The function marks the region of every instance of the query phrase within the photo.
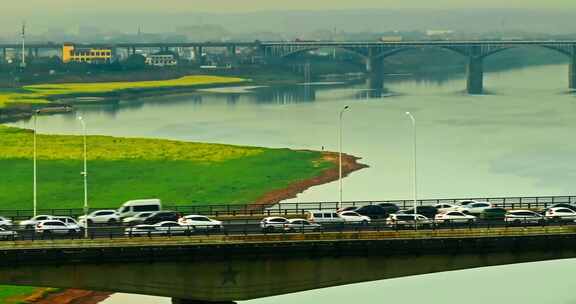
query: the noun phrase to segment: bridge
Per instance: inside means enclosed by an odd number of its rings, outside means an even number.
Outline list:
[[[85,239],[78,235],[65,236],[49,235],[42,236],[26,230],[18,230],[18,236],[0,240],[0,285],[40,286],[142,294],[173,298],[174,304],[227,303],[341,285],[439,272],[491,266],[559,259],[576,258],[576,223],[551,221],[536,224],[526,223],[507,225],[503,220],[479,220],[474,223],[433,225],[416,229],[392,226],[381,220],[361,225],[323,224],[324,229],[317,231],[288,232],[283,230],[263,233],[257,221],[263,216],[278,215],[300,218],[305,210],[333,210],[338,206],[358,206],[382,203],[395,204],[402,208],[411,207],[413,202],[408,200],[385,200],[357,202],[328,202],[286,203],[267,208],[248,205],[182,206],[179,211],[188,214],[210,214],[225,221],[225,229],[213,231],[203,230],[184,235],[172,234],[134,236],[125,232],[123,227],[90,227],[90,238]],[[542,196],[538,197],[496,197],[474,198],[503,208],[540,210],[555,204],[572,204],[576,202],[576,196]],[[0,214],[14,219],[23,219],[30,215],[28,210],[2,210]],[[40,212],[58,215],[73,215],[82,213],[80,209],[53,209]],[[439,203],[454,203],[462,199],[426,199],[418,201],[418,205],[433,205]]]
[[[251,234],[226,234],[139,238],[0,241],[0,284],[84,289],[172,297],[175,304],[210,303],[225,303],[361,282],[472,268],[519,263],[571,258],[576,258],[576,225],[551,225],[531,227],[497,227],[412,230],[387,230],[370,228],[358,231],[351,230],[327,232]]]
[[[551,40],[535,41],[526,41],[514,40],[510,41],[416,41],[394,42],[369,42],[301,41],[289,42],[285,41],[271,42],[256,41],[252,42],[203,42],[143,43],[77,44],[78,48],[108,47],[114,50],[125,48],[128,53],[136,53],[136,49],[157,48],[161,50],[166,50],[172,48],[194,48],[196,53],[202,53],[204,48],[216,47],[228,49],[230,54],[236,55],[236,49],[240,47],[250,48],[254,50],[253,54],[258,54],[267,60],[272,61],[297,55],[322,48],[336,48],[354,53],[365,59],[366,69],[373,85],[382,85],[385,71],[384,60],[386,58],[409,50],[427,48],[439,48],[448,50],[467,58],[467,93],[472,94],[483,94],[483,60],[489,56],[509,49],[521,47],[542,47],[563,54],[569,58],[569,89],[576,90],[576,41],[555,41]],[[49,49],[60,50],[62,45],[54,43],[33,43],[26,46],[29,51],[29,55],[38,54],[39,49]],[[21,47],[17,44],[0,44],[5,59],[7,49],[17,49]]]

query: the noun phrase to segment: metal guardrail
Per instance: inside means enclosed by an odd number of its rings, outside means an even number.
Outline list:
[[[185,214],[194,214],[210,216],[237,216],[241,215],[256,216],[278,216],[294,214],[303,214],[309,210],[335,210],[339,208],[352,207],[368,205],[375,205],[385,203],[390,203],[398,205],[400,209],[410,209],[413,205],[413,200],[373,200],[371,201],[347,201],[340,204],[337,202],[307,202],[279,203],[273,206],[252,204],[213,204],[185,205],[165,204],[163,209],[176,211]],[[416,201],[418,205],[433,205],[442,203],[455,204],[460,201],[465,200],[471,200],[491,202],[494,206],[509,209],[543,209],[559,203],[576,204],[576,196],[527,196],[525,197],[486,197],[464,198],[425,199]],[[83,214],[83,208],[58,208],[54,209],[42,209],[38,210],[38,214],[66,216],[76,217]],[[0,215],[14,220],[18,220],[30,218],[33,214],[32,210],[0,210]],[[117,206],[112,208],[101,208],[90,210],[93,211],[100,209],[117,209]]]

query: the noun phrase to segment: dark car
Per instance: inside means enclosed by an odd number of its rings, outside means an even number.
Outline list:
[[[504,220],[507,210],[503,208],[487,208],[489,209],[485,209],[481,214],[480,212],[479,218],[485,220]]]
[[[355,206],[347,206],[349,207],[344,207],[337,210],[338,213],[348,211],[355,211],[361,207]]]
[[[385,218],[389,215],[385,208],[382,207],[377,205],[367,205],[359,208],[355,210],[354,211],[361,215],[367,216],[373,219]]]
[[[433,220],[438,212],[438,210],[436,207],[432,206],[417,206],[416,209],[416,213],[424,216]],[[411,214],[415,213],[413,208],[402,211],[403,214]]]
[[[377,205],[383,208],[387,211],[388,214],[393,214],[399,211],[400,209],[397,204],[391,203],[379,203]]]
[[[177,222],[178,220],[181,216],[179,213],[171,211],[157,211],[159,212],[155,212],[144,220],[141,224],[146,224],[150,225],[165,221],[172,221]]]

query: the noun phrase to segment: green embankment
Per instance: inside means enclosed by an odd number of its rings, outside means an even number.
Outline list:
[[[91,207],[117,207],[126,200],[142,198],[159,198],[171,205],[238,203],[253,202],[269,191],[283,188],[296,181],[316,176],[334,164],[323,160],[320,152],[196,143],[189,143],[165,140],[88,136],[89,198]],[[38,154],[38,208],[81,208],[83,200],[82,165],[82,136],[39,135],[37,140]],[[32,154],[33,132],[0,125],[0,209],[30,209],[32,205]]]
[[[43,104],[49,102],[50,97],[59,96],[80,96],[93,94],[96,95],[102,95],[125,92],[144,91],[162,89],[189,87],[217,84],[241,83],[246,80],[239,78],[201,75],[195,76],[186,76],[182,78],[167,80],[129,82],[111,82],[89,83],[74,83],[52,84],[33,85],[25,86],[19,89],[4,89],[0,90],[0,108],[6,107],[10,105],[27,104]]]

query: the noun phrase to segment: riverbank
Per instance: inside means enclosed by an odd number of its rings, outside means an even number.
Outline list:
[[[199,89],[235,85],[249,82],[249,80],[236,77],[227,77],[203,75],[187,76],[175,79],[150,81],[81,83],[66,83],[30,85],[15,89],[0,89],[0,123],[30,117],[36,110],[45,109],[51,112],[63,112],[70,111],[72,104],[90,102],[103,102],[121,99],[130,99],[186,92]]]

